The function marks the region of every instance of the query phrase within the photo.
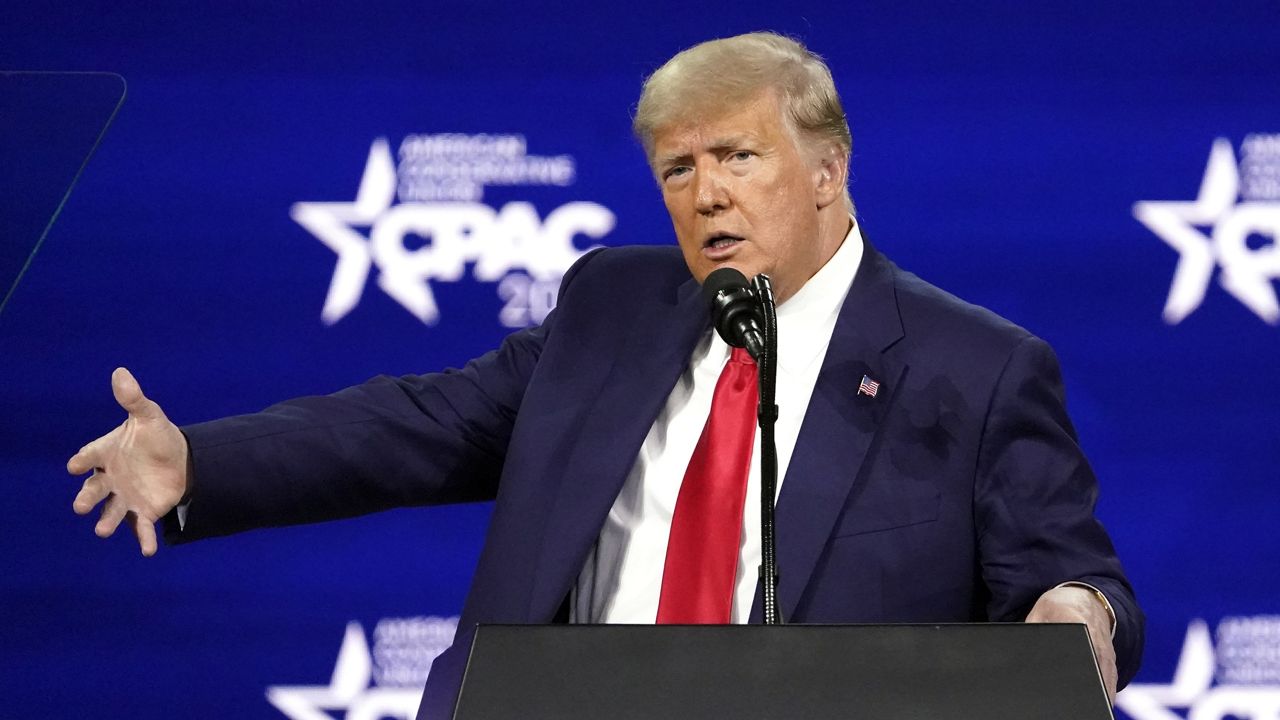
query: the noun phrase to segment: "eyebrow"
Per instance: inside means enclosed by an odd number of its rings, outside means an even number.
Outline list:
[[[711,152],[722,152],[742,145],[757,140],[756,136],[750,133],[743,132],[719,137],[715,139],[706,146]],[[656,156],[655,161],[655,167],[663,168],[686,163],[692,158],[692,154],[685,152]]]

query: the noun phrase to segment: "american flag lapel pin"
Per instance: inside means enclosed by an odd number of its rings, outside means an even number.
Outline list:
[[[866,395],[872,398],[876,397],[880,386],[880,383],[872,379],[867,375],[864,374],[857,392],[858,395]]]

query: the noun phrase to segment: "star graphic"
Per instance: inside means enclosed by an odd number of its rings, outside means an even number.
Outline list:
[[[396,171],[389,144],[385,138],[378,138],[371,146],[366,165],[354,202],[298,202],[291,207],[290,216],[338,255],[337,262],[321,314],[324,324],[333,324],[350,312],[359,303],[372,263],[372,258],[368,239],[353,228],[372,226],[379,216],[389,209],[394,199],[396,187]]]
[[[1178,664],[1172,682],[1168,684],[1131,684],[1117,696],[1116,705],[1135,720],[1181,720],[1182,716],[1173,712],[1172,708],[1188,708],[1209,691],[1213,681],[1215,665],[1215,654],[1208,626],[1203,620],[1195,620],[1189,625]]]
[[[1213,244],[1210,237],[1197,230],[1194,226],[1212,226],[1232,210],[1238,195],[1239,177],[1233,150],[1228,140],[1219,137],[1213,144],[1197,199],[1193,202],[1177,201],[1142,201],[1134,204],[1133,215],[1180,254],[1163,313],[1165,322],[1176,325],[1199,306],[1205,296],[1216,262]]]
[[[1235,156],[1228,140],[1219,137],[1213,144],[1198,196],[1194,202],[1146,201],[1134,203],[1133,215],[1180,254],[1163,313],[1166,322],[1175,325],[1197,308],[1204,298],[1215,267],[1220,265],[1219,285],[1266,322],[1273,325],[1280,324],[1280,303],[1271,281],[1280,275],[1280,202],[1238,201],[1241,182]],[[1252,248],[1247,241],[1254,236],[1270,237],[1273,242]],[[1206,234],[1196,227],[1210,228]]]
[[[347,625],[329,686],[270,686],[266,694],[268,701],[291,720],[335,720],[326,710],[345,710],[345,720],[377,720],[383,718],[401,718],[408,720],[415,717],[421,698],[421,690],[391,687],[370,687],[372,676],[372,658],[364,631],[359,623],[353,621]]]
[[[1264,679],[1253,681],[1228,678],[1225,684],[1220,676],[1215,684],[1215,673],[1224,657],[1228,668],[1234,666],[1236,670],[1262,670],[1265,678],[1274,677],[1275,661],[1256,653],[1252,648],[1271,649],[1272,645],[1269,635],[1271,616],[1240,618],[1246,630],[1235,634],[1240,645],[1232,643],[1215,648],[1208,625],[1201,619],[1191,620],[1171,683],[1166,684],[1132,683],[1117,696],[1116,706],[1135,720],[1222,720],[1241,719],[1267,720],[1280,717],[1280,687]]]

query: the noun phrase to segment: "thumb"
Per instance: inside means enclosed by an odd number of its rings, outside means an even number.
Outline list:
[[[118,404],[130,414],[145,419],[154,419],[161,414],[157,405],[144,395],[137,381],[131,373],[124,367],[118,367],[113,373],[111,378],[113,395]]]

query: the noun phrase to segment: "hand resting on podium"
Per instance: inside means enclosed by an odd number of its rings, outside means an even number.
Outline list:
[[[1053,588],[1041,595],[1026,618],[1026,622],[1055,623],[1082,623],[1086,625],[1107,693],[1109,701],[1114,705],[1117,685],[1117,668],[1115,651],[1111,637],[1114,621],[1108,608],[1093,588],[1082,585],[1064,585]]]

